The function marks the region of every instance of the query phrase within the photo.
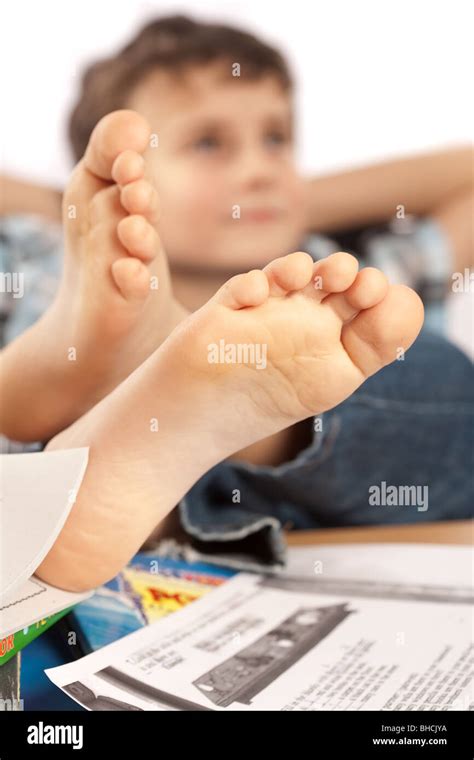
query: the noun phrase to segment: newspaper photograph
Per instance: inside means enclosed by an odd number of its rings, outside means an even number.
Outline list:
[[[396,547],[391,558],[406,556],[406,563],[387,563],[387,548],[373,547],[376,560],[385,554],[385,566],[397,567],[398,581],[392,572],[373,574],[378,562],[370,562],[370,547],[355,547],[355,561],[342,563],[345,572],[303,573],[303,568],[343,556],[346,547],[294,551],[285,574],[274,576],[240,572],[211,593],[175,613],[73,663],[45,671],[49,678],[74,700],[89,710],[272,710],[347,711],[382,710],[437,711],[473,709],[472,675],[473,647],[472,589],[466,576],[470,549],[426,546],[425,574],[436,581],[411,580],[410,557],[421,559],[425,546]],[[449,573],[449,557],[462,573]]]

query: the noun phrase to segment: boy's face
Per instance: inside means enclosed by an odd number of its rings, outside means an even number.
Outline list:
[[[172,266],[228,271],[240,271],[264,265],[277,256],[296,250],[304,232],[305,204],[304,183],[294,167],[291,102],[275,78],[269,76],[250,83],[222,77],[222,68],[213,64],[191,70],[180,83],[160,70],[154,71],[136,87],[127,105],[147,117],[158,140],[158,147],[149,147],[147,159],[160,196],[161,212],[159,232]]]

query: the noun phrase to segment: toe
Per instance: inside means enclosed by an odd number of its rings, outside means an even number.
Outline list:
[[[302,289],[310,282],[313,272],[314,263],[310,255],[304,252],[295,252],[276,259],[266,266],[263,270],[268,278],[270,295],[275,296],[286,295],[287,293]]]
[[[403,285],[389,286],[387,294],[377,305],[362,311],[348,324],[343,327],[341,337],[345,349],[354,364],[358,367],[365,377],[372,375],[383,366],[404,357],[404,353],[415,340],[423,324],[423,306],[421,300],[414,291]]]
[[[330,294],[323,299],[323,308],[331,308],[338,316],[341,320],[345,322],[353,318],[359,311],[373,307],[378,303],[386,296],[388,289],[388,282],[384,274],[380,270],[370,267],[361,270],[357,275],[353,283],[347,290],[340,293],[334,293]]]
[[[131,150],[142,154],[148,145],[151,130],[146,120],[136,112],[129,110],[120,110],[109,114],[102,118],[93,130],[91,137],[84,156],[85,167],[93,174],[105,180],[112,180],[112,168],[117,157],[125,150]]]
[[[150,290],[150,275],[146,266],[136,258],[125,257],[115,261],[112,265],[111,270],[114,281],[121,294],[127,301],[136,303],[138,305],[142,304],[148,295]]]
[[[158,223],[159,213],[159,206],[158,195],[155,188],[145,179],[139,179],[124,186],[121,190],[121,202],[124,208],[131,214],[141,214],[154,223]]]
[[[125,212],[120,202],[120,192],[116,185],[107,185],[93,195],[88,202],[87,211],[89,223],[93,227],[107,227],[116,225],[125,216]]]
[[[139,153],[144,151],[148,144],[150,130],[146,121],[133,111],[119,111],[106,115],[94,129],[84,156],[72,172],[63,196],[63,215],[66,233],[72,235],[81,231],[88,225],[87,208],[94,200],[94,196],[110,187],[110,180],[138,179],[143,170],[139,164]],[[125,156],[121,161],[116,178],[111,174],[116,159]],[[80,224],[70,224],[71,220],[80,220]]]
[[[352,284],[357,276],[358,268],[358,262],[356,258],[350,254],[343,252],[337,252],[318,262],[314,266],[313,276],[314,286],[320,301],[328,294],[340,292],[347,290]]]
[[[122,186],[143,178],[145,174],[145,161],[142,155],[133,150],[126,150],[118,155],[113,164],[111,172],[113,181]]]
[[[152,261],[157,254],[160,248],[160,239],[154,227],[141,215],[131,215],[122,219],[117,226],[117,233],[120,241],[130,255],[135,257],[146,263]]]
[[[234,276],[219,289],[214,297],[215,301],[232,309],[240,309],[245,307],[261,305],[268,297],[269,291],[269,286],[268,279],[262,270],[253,270],[247,273]]]

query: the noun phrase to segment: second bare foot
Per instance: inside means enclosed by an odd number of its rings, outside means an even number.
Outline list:
[[[23,399],[21,416],[14,403],[8,403],[8,387],[2,393],[4,402],[0,430],[9,437],[20,440],[45,440],[73,422],[114,388],[154,351],[188,312],[173,299],[166,256],[158,236],[159,203],[156,191],[147,178],[143,155],[150,137],[150,128],[142,117],[131,111],[117,111],[103,118],[95,128],[84,157],[75,168],[64,194],[63,209],[65,240],[65,257],[62,281],[55,302],[39,322],[5,350],[2,360],[2,374],[7,377],[10,364],[18,380],[14,397]]]

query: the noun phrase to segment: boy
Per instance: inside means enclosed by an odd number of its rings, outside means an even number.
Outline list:
[[[305,253],[270,261],[300,247],[309,206],[305,189],[292,161],[291,112],[282,64],[277,55],[236,31],[218,44],[209,29],[193,51],[197,33],[182,18],[152,26],[124,51],[115,84],[101,66],[86,78],[106,112],[119,105],[146,115],[152,126],[129,110],[109,115],[97,126],[64,196],[67,259],[58,298],[42,320],[4,352],[1,366],[5,379],[19,373],[20,381],[3,391],[2,432],[13,438],[49,438],[93,407],[92,411],[50,442],[50,448],[91,445],[91,465],[68,523],[38,573],[48,581],[71,588],[91,587],[113,575],[131,555],[179,501],[182,526],[206,554],[223,545],[241,552],[245,542],[252,557],[233,561],[238,566],[250,566],[256,559],[272,568],[284,560],[279,526],[290,519],[295,527],[380,521],[380,512],[368,506],[368,488],[382,476],[391,483],[429,482],[432,518],[464,516],[468,508],[468,416],[473,408],[468,363],[441,340],[427,339],[413,361],[381,374],[382,381],[323,419],[319,415],[347,398],[367,376],[403,355],[422,325],[420,304],[409,290],[389,289],[382,273],[368,267],[358,274],[355,260],[341,253],[315,264]],[[443,502],[448,474],[439,472],[438,450],[420,452],[420,429],[432,445],[433,431],[441,431],[438,416],[449,409],[449,438],[459,449],[452,474],[462,485],[450,505]],[[222,342],[227,346],[255,345],[269,353],[263,372],[222,362],[213,366],[206,351]],[[431,387],[424,388],[423,367],[428,374],[449,360],[442,382],[431,377]],[[229,275],[253,266],[265,268],[229,281]],[[408,519],[385,507],[385,521]],[[231,77],[232,62],[242,60],[240,77]],[[217,289],[217,295],[192,317],[185,310],[199,308]],[[182,61],[183,41],[189,32],[188,52]],[[94,108],[81,109],[95,123]],[[412,422],[421,407],[422,426]],[[82,124],[75,137],[91,132]],[[232,56],[231,39],[241,52]],[[113,545],[103,551],[106,535]],[[107,102],[119,94],[123,102]]]

